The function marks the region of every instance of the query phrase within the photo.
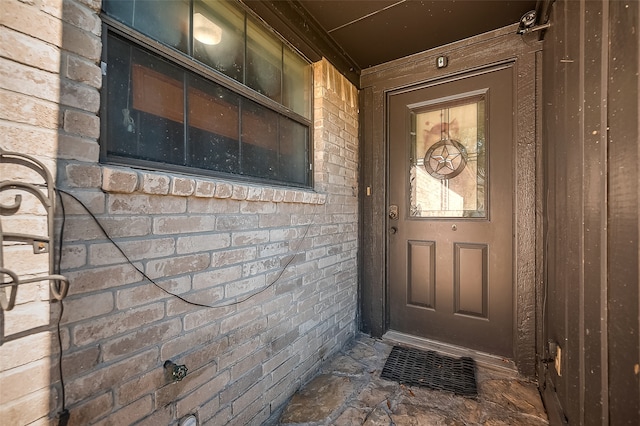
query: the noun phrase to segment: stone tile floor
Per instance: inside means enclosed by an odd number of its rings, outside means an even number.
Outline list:
[[[391,343],[360,335],[347,347],[326,363],[317,376],[294,395],[285,408],[279,420],[280,425],[303,425],[307,426],[324,425],[365,425],[369,426],[396,425],[483,425],[490,426],[509,425],[540,426],[549,424],[536,384],[521,378],[515,372],[478,366],[477,371],[478,397],[474,399],[457,396],[451,393],[407,386],[380,378],[380,374],[392,347]]]

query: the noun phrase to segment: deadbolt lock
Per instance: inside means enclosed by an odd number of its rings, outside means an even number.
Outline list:
[[[396,205],[391,205],[389,208],[389,218],[392,220],[398,220],[399,216],[398,211],[398,206]]]

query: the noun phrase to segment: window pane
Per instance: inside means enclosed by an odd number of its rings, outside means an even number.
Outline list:
[[[210,0],[194,3],[194,57],[198,60],[226,75],[238,81],[243,83],[244,57],[244,13],[236,9],[226,2]]]
[[[426,110],[412,113],[412,155],[413,160],[409,180],[411,207],[410,214],[415,217],[486,217],[486,157],[485,100],[477,98],[473,101],[439,106]]]
[[[278,158],[278,135],[277,131],[278,121],[278,115],[262,106],[247,100],[242,101],[242,155],[241,153],[242,174],[258,177],[273,178],[277,176]]]
[[[274,35],[262,29],[250,19],[247,24],[247,68],[246,85],[260,93],[278,102],[281,102],[281,79],[282,57],[282,43],[276,39]]]
[[[107,101],[108,107],[108,130],[111,143],[108,150],[109,154],[174,164],[184,164],[183,113],[183,73],[180,69],[141,50],[131,46],[111,35],[108,39]]]
[[[280,173],[279,178],[283,181],[292,182],[305,185],[308,183],[308,172],[309,168],[308,164],[308,128],[294,121],[281,116],[280,119],[280,152],[279,167]]]
[[[239,153],[239,100],[238,96],[214,83],[193,77],[189,90],[189,166],[230,173],[238,173]]]
[[[126,1],[108,0],[104,0],[102,4],[103,11],[108,15],[126,24],[131,27],[133,27],[133,21],[134,1]]]
[[[282,104],[297,113],[307,118],[311,118],[310,109],[311,102],[310,98],[311,94],[310,90],[311,84],[311,70],[309,64],[296,53],[286,46],[284,52],[283,92]]]
[[[188,54],[189,14],[189,0],[173,0],[169,1],[149,0],[132,0],[128,1],[118,0],[104,1],[103,8],[107,14],[131,26],[141,32],[157,40],[182,51]]]

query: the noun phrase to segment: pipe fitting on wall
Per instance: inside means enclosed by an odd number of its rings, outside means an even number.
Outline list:
[[[186,377],[188,370],[187,365],[180,365],[176,364],[170,360],[166,360],[164,364],[164,368],[168,380],[175,382],[180,381]]]

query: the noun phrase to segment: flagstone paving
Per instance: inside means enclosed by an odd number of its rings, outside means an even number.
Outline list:
[[[448,392],[431,390],[420,387],[407,386],[380,378],[380,374],[393,345],[361,334],[350,345],[325,364],[318,375],[293,396],[280,417],[279,424],[283,426],[350,425],[384,426],[391,425],[428,425],[541,426],[549,424],[536,384],[520,377],[515,372],[478,366],[477,371],[478,397],[474,399],[458,396]]]

